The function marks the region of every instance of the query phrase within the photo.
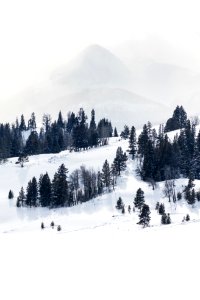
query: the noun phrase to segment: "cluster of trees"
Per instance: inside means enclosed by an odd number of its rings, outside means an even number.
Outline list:
[[[111,166],[111,168],[107,160],[103,163],[102,171],[95,172],[94,170],[89,170],[82,166],[78,169],[74,170],[68,177],[68,170],[63,163],[54,175],[52,182],[48,174],[48,173],[40,175],[39,181],[34,177],[29,181],[25,192],[22,186],[17,201],[17,207],[25,206],[30,207],[37,207],[37,206],[53,208],[67,206],[72,206],[89,200],[110,190],[115,187],[117,178],[126,167],[126,162],[127,158],[121,147],[119,147],[116,152],[116,156]]]
[[[183,193],[184,197],[188,204],[193,206],[194,205],[196,201],[200,201],[200,191],[198,191],[196,192],[194,188],[195,185],[193,179],[189,178],[188,183],[185,187],[183,191]]]
[[[160,126],[158,133],[155,129],[152,129],[151,123],[145,124],[141,133],[138,138],[138,150],[137,152],[139,160],[138,167],[138,171],[144,181],[163,181],[167,179],[180,178],[181,175],[185,177],[192,177],[200,180],[200,132],[196,133],[196,128],[195,124],[191,124],[190,120],[186,120],[185,127],[180,130],[180,135],[177,134],[171,142],[164,130],[163,126]]]
[[[187,123],[187,114],[182,106],[177,106],[173,113],[173,116],[167,120],[164,130],[165,132],[169,132],[175,130],[185,128],[185,127]]]
[[[156,209],[159,214],[160,216],[161,214],[161,224],[165,225],[170,224],[171,224],[171,219],[170,214],[165,212],[165,207],[163,203],[161,203],[157,202],[156,207]]]
[[[9,123],[5,124],[0,124],[0,160],[2,161],[8,158],[23,155],[31,155],[45,153],[57,153],[68,148],[77,151],[91,147],[94,147],[104,145],[108,143],[108,138],[113,136],[113,130],[111,122],[104,118],[102,119],[96,125],[95,112],[93,109],[91,115],[91,119],[89,123],[87,121],[88,118],[82,108],[81,108],[76,116],[73,112],[68,113],[66,121],[63,117],[61,112],[59,112],[57,120],[52,122],[50,115],[46,114],[43,117],[43,126],[38,133],[35,114],[33,112],[27,124],[26,124],[24,116],[22,114],[20,121],[16,120],[15,124],[10,125]],[[29,129],[30,133],[28,139],[25,141],[22,134]],[[115,127],[114,133],[118,135]]]
[[[139,220],[138,224],[143,226],[144,227],[150,226],[149,225],[151,219],[150,216],[150,209],[148,205],[146,204],[145,203],[144,193],[142,189],[140,188],[139,188],[136,193],[136,195],[134,199],[134,204],[135,208],[139,209]]]

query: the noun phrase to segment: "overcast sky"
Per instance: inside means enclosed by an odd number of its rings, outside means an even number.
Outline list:
[[[65,63],[85,47],[91,44],[96,43],[111,49],[116,46],[130,40],[145,39],[150,35],[155,35],[169,42],[185,53],[190,53],[193,59],[193,66],[196,61],[200,61],[200,37],[198,32],[200,32],[199,1],[153,0],[61,0],[0,0],[0,101],[22,90],[28,86],[40,81],[48,77],[50,71],[59,65]]]

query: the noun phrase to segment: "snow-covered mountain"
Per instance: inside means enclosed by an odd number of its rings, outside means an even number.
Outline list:
[[[149,97],[143,97],[134,92],[134,78],[133,74],[125,64],[117,57],[108,50],[97,45],[93,45],[84,50],[80,55],[67,65],[56,70],[52,74],[49,80],[42,84],[31,88],[11,100],[17,102],[16,111],[18,115],[22,113],[22,107],[25,115],[30,115],[33,110],[40,118],[43,113],[49,113],[56,117],[59,110],[63,110],[63,115],[66,115],[68,111],[76,111],[82,106],[89,115],[92,108],[95,108],[98,118],[106,116],[113,121],[111,122],[121,130],[125,120],[128,125],[133,125],[141,127],[147,120],[154,122],[161,122],[170,114],[168,106],[149,99]]]
[[[98,88],[102,86],[111,88],[114,87],[118,88],[127,87],[131,84],[132,78],[131,72],[128,68],[118,57],[113,54],[108,50],[98,45],[92,45],[87,48],[82,52],[68,64],[59,68],[52,73],[51,79],[53,83],[62,84],[66,86],[71,90],[77,90]]]

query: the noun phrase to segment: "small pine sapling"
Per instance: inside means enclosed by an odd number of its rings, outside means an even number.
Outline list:
[[[189,214],[187,214],[185,219],[186,221],[190,221],[190,218]]]
[[[57,231],[61,231],[61,226],[59,225],[58,224]]]
[[[8,199],[13,199],[14,198],[14,194],[12,190],[10,190],[8,194]]]

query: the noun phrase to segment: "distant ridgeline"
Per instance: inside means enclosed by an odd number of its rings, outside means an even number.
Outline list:
[[[83,109],[81,108],[76,116],[73,112],[68,113],[67,120],[64,119],[61,112],[59,113],[57,121],[51,122],[51,115],[45,114],[43,117],[43,127],[40,129],[37,128],[35,115],[33,112],[27,125],[22,114],[20,122],[16,120],[15,124],[0,124],[0,160],[2,161],[8,158],[23,155],[33,155],[47,153],[57,153],[63,150],[69,149],[77,151],[91,147],[101,146],[108,143],[108,138],[113,135],[113,130],[111,122],[104,118],[99,121],[97,125],[95,119],[95,111],[92,109],[90,124],[87,123],[87,117]],[[27,135],[27,139],[23,138]],[[115,134],[117,132],[115,128]]]

